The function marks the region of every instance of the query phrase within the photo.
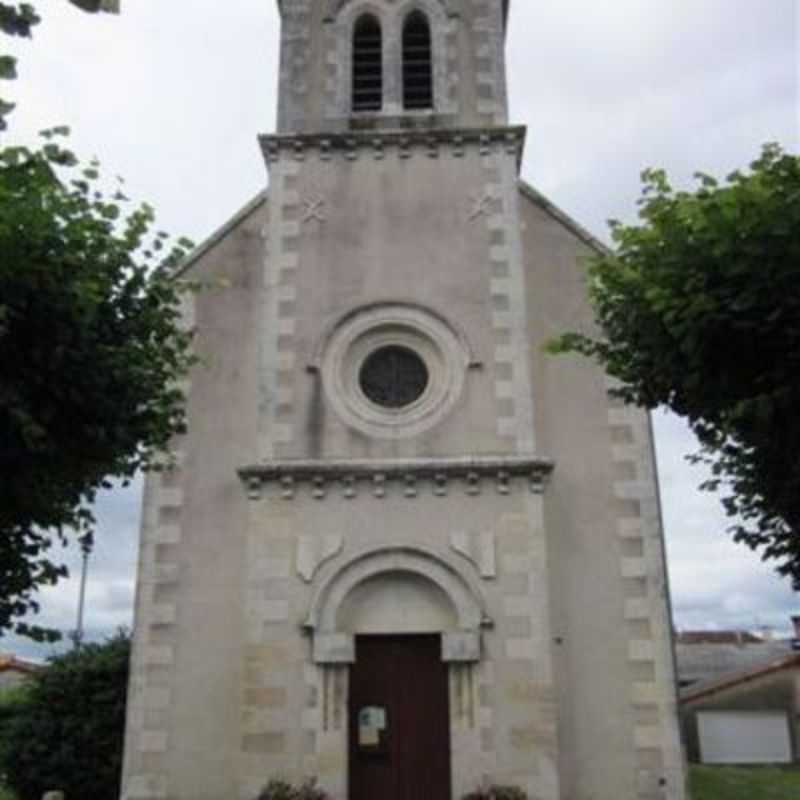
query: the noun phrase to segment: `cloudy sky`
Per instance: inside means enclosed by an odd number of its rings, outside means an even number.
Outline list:
[[[677,183],[688,186],[695,169],[723,175],[750,162],[765,141],[777,141],[797,153],[799,141],[800,3],[792,0],[514,0],[507,46],[513,120],[530,128],[523,176],[598,236],[606,238],[606,219],[633,220],[641,170],[647,166],[664,166]],[[124,0],[121,17],[84,15],[61,0],[38,0],[44,20],[32,42],[12,46],[20,58],[21,77],[10,90],[19,103],[6,140],[32,141],[39,129],[59,123],[73,127],[73,147],[83,155],[99,157],[108,173],[125,176],[129,194],[156,206],[160,226],[200,242],[265,185],[266,175],[254,137],[274,128],[278,24],[275,0]],[[680,420],[658,413],[656,427],[676,623],[680,628],[770,625],[785,631],[790,612],[800,612],[800,597],[749,552],[727,541],[717,499],[695,490],[703,476],[682,460],[695,444]],[[140,487],[108,492],[98,504],[100,528],[89,580],[87,626],[94,636],[131,622]],[[74,627],[77,579],[44,594],[41,621],[66,629]],[[6,638],[0,647],[38,656],[43,650]]]

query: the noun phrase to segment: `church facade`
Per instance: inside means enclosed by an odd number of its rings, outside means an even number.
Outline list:
[[[614,400],[602,370],[582,359],[546,355],[545,342],[568,329],[592,330],[581,261],[601,245],[518,177],[526,129],[509,124],[503,55],[509,0],[283,0],[278,132],[260,138],[270,186],[203,246],[186,266],[187,276],[210,285],[185,304],[200,361],[187,388],[189,431],[175,443],[176,466],[146,481],[123,783],[124,800],[253,800],[273,776],[298,783],[313,776],[334,800],[449,800],[493,784],[520,786],[532,800],[681,800],[686,798],[656,474],[648,415]]]

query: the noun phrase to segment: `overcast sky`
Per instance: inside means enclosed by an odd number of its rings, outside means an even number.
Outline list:
[[[797,153],[800,127],[798,1],[781,0],[513,0],[507,49],[513,122],[529,126],[523,176],[595,234],[605,239],[607,218],[634,219],[642,168],[664,166],[677,183],[688,186],[695,169],[723,175],[754,160],[763,142],[774,141]],[[124,0],[121,17],[83,15],[63,0],[38,0],[44,20],[31,43],[3,44],[20,56],[20,78],[9,91],[19,103],[6,140],[31,141],[39,129],[61,123],[73,127],[72,146],[84,156],[98,155],[108,173],[125,176],[129,194],[156,206],[160,227],[201,241],[265,186],[266,176],[255,135],[275,129],[278,18],[275,0]],[[696,446],[685,426],[675,417],[657,413],[655,420],[676,624],[680,627],[754,627],[760,624],[787,630],[789,613],[800,612],[800,598],[752,553],[729,542],[722,533],[726,524],[717,499],[695,490],[703,476],[682,460]],[[141,485],[108,493],[98,503],[100,528],[90,576],[87,625],[95,636],[131,622],[140,495]],[[77,589],[77,577],[44,594],[41,621],[67,630],[74,627]],[[0,647],[39,656],[44,651],[7,637]]]

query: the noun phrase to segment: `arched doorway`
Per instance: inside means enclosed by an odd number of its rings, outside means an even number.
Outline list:
[[[342,730],[341,751],[348,764],[347,797],[352,800],[451,800],[454,769],[451,740],[452,712],[450,705],[454,675],[480,659],[480,628],[488,623],[479,591],[460,570],[440,556],[420,548],[395,547],[362,553],[332,572],[318,587],[306,624],[313,636],[314,661],[340,672],[344,664],[349,665],[347,677],[346,730]]]
[[[356,636],[356,659],[350,670],[348,714],[349,726],[349,800],[449,800],[451,796],[451,747],[448,687],[448,665],[442,661],[440,636],[433,634],[371,635]]]

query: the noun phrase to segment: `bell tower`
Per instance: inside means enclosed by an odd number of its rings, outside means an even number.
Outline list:
[[[339,0],[280,0],[282,20],[278,133],[296,134],[403,128],[454,128],[508,124],[504,54],[504,38],[509,0],[482,0],[473,3],[456,0],[423,0],[419,2]]]
[[[646,413],[616,404],[603,374],[590,364],[549,358],[543,346],[560,331],[591,324],[581,262],[601,245],[518,177],[526,129],[509,124],[503,49],[509,0],[282,0],[278,131],[259,138],[269,175],[269,187],[195,253],[185,270],[224,289],[202,292],[185,309],[201,359],[188,388],[189,431],[176,445],[177,466],[146,481],[125,760],[123,800],[254,800],[269,779],[316,780],[333,800],[458,800],[482,786],[518,786],[533,800],[684,800],[663,555],[650,430]]]
[[[263,362],[263,457],[414,457],[429,453],[462,457],[507,452],[533,456],[533,392],[525,360],[511,357],[528,351],[517,191],[518,168],[525,136],[524,128],[508,126],[503,53],[506,6],[501,0],[461,3],[444,0],[391,1],[351,0],[317,3],[283,0],[279,131],[260,139],[270,175],[269,280],[281,284],[264,309]],[[382,407],[365,393],[366,368],[413,370],[415,353],[425,374],[424,391],[405,406]],[[295,337],[291,357],[304,359],[305,370],[279,371],[280,347],[290,345],[276,327],[289,309]],[[385,337],[394,368],[382,363],[371,348]],[[285,380],[284,395],[293,401],[281,404],[274,389]],[[497,380],[507,385],[507,397],[496,397]]]

